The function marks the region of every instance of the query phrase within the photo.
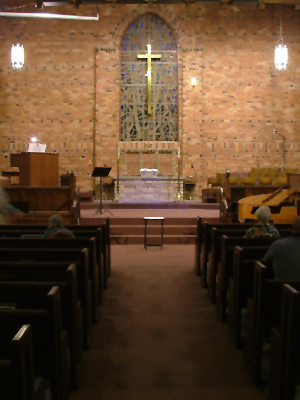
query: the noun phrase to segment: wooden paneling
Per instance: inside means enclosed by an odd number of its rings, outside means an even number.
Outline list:
[[[21,186],[59,186],[59,154],[42,153],[38,153],[22,152],[23,153],[12,154],[10,155],[11,163],[11,167],[19,167],[19,182]]]

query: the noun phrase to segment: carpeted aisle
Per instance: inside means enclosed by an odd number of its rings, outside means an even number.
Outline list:
[[[162,249],[153,247],[145,251],[142,245],[112,246],[112,275],[109,281],[109,287],[104,296],[104,303],[100,308],[100,320],[93,328],[93,338],[90,349],[84,355],[84,366],[79,388],[71,394],[70,400],[195,400],[223,400],[227,399],[248,400],[261,400],[266,399],[259,389],[255,388],[244,364],[242,352],[235,349],[227,334],[226,325],[221,323],[216,316],[215,306],[209,303],[205,290],[200,287],[199,278],[193,273],[194,246],[166,246]]]

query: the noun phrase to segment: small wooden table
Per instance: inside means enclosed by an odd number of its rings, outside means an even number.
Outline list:
[[[155,247],[160,246],[162,249],[163,245],[163,233],[164,217],[144,217],[145,228],[144,243],[144,248],[147,249],[147,246],[150,247]],[[160,221],[161,223],[161,241],[160,245],[147,245],[147,230],[148,221]]]

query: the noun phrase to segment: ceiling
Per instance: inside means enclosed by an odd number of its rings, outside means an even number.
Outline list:
[[[80,7],[80,5],[89,4],[117,3],[126,4],[141,4],[149,2],[154,3],[164,3],[168,4],[185,3],[194,3],[199,1],[197,0],[52,0],[54,1],[46,0],[0,0],[0,11],[9,11],[22,12],[26,6],[34,7],[36,6],[40,8],[42,5],[50,10],[52,6],[63,6],[71,4],[75,7]],[[239,2],[256,2],[259,4],[260,8],[264,8],[266,3],[281,4],[289,4],[295,6],[295,9],[300,10],[300,0],[236,0]],[[231,3],[235,0],[203,0],[206,1],[218,1],[222,3]]]

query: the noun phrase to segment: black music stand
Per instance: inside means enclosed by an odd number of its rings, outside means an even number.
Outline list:
[[[102,214],[103,213],[102,200],[103,185],[102,184],[102,178],[108,176],[111,170],[111,167],[95,167],[92,174],[92,177],[100,177],[100,205],[98,209],[93,215],[94,216],[98,214],[98,213]],[[104,210],[108,212],[109,214],[113,215],[111,212],[104,208]]]

